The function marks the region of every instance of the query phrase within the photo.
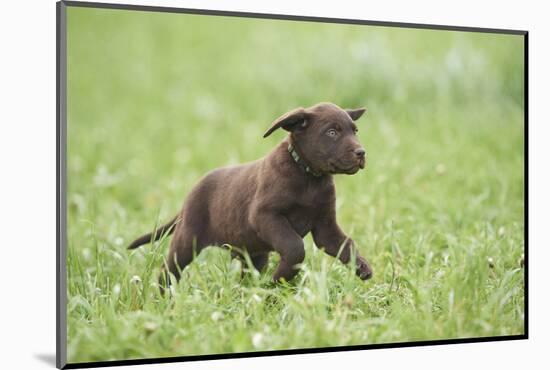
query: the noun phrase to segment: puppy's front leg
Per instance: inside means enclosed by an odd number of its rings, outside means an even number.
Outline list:
[[[330,211],[319,219],[312,230],[313,239],[317,247],[324,248],[325,252],[330,255],[338,258],[346,265],[351,260],[351,256],[354,255],[356,264],[356,273],[362,280],[366,280],[372,277],[373,272],[367,261],[359,254],[354,245],[354,241],[343,233],[336,222],[335,215]]]
[[[299,269],[298,265],[303,262],[305,255],[304,245],[301,237],[292,228],[286,218],[273,212],[265,211],[254,212],[252,222],[260,238],[272,246],[274,250],[280,254],[281,259],[277,268],[273,276],[275,282],[283,280],[290,281],[297,273]]]

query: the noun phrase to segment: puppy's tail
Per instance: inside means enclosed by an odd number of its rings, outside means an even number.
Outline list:
[[[159,239],[163,236],[172,234],[175,228],[175,224],[180,221],[177,215],[172,220],[165,224],[157,228],[151,233],[146,234],[138,238],[130,244],[127,248],[130,249],[134,249],[142,245],[155,241]]]

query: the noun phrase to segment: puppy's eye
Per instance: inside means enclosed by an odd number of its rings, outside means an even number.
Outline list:
[[[357,134],[359,130],[357,129],[359,128],[354,128],[354,133]]]
[[[336,137],[338,133],[337,132],[335,129],[330,129],[325,133],[330,137]]]

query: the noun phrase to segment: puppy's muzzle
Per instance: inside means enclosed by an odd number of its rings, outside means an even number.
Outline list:
[[[359,166],[362,170],[365,166],[366,158],[366,152],[364,148],[358,148],[354,150],[354,153],[358,161]]]

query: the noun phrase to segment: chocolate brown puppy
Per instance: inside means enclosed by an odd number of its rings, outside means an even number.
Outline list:
[[[290,134],[266,156],[251,163],[217,169],[204,176],[190,192],[179,214],[160,228],[135,240],[128,248],[132,249],[158,239],[165,233],[174,233],[160,282],[162,286],[170,281],[168,271],[179,281],[181,271],[207,246],[223,246],[230,245],[247,251],[254,267],[260,271],[267,264],[269,252],[275,251],[280,254],[280,262],[272,277],[274,281],[291,280],[297,273],[305,255],[303,239],[310,231],[316,245],[330,255],[337,257],[344,263],[348,263],[354,255],[356,273],[364,281],[372,276],[372,271],[366,260],[357,253],[352,239],[342,232],[336,221],[335,202],[336,198],[333,174],[354,174],[365,166],[366,154],[358,139],[355,121],[363,115],[365,109],[342,109],[332,103],[321,103],[307,109],[298,108],[279,117],[266,132],[264,138],[281,127]]]

